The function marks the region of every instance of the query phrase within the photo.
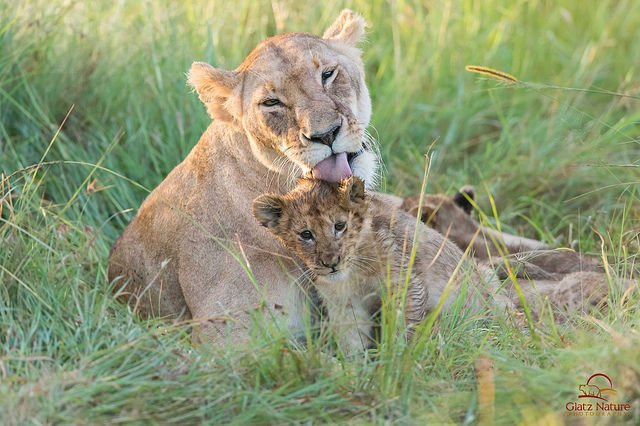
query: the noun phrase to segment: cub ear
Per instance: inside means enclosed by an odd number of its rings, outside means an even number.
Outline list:
[[[420,221],[433,228],[436,226],[437,210],[433,208],[433,207],[429,205],[423,204],[420,214]],[[408,211],[413,217],[418,217],[418,206],[415,206]]]
[[[470,214],[473,209],[474,194],[474,190],[473,186],[469,185],[465,185],[453,196],[453,200],[455,204],[459,206],[465,213]]]
[[[237,117],[238,106],[232,95],[240,80],[239,74],[233,71],[229,71],[215,68],[208,64],[203,62],[194,62],[187,76],[188,84],[195,89],[199,96],[200,100],[204,103],[211,118],[218,119],[225,121],[233,121],[234,117]]]
[[[366,23],[363,17],[348,9],[344,9],[333,23],[325,32],[323,36],[324,39],[340,41],[351,46],[355,46],[363,39]]]
[[[260,224],[263,226],[271,229],[277,226],[281,218],[284,206],[284,201],[280,196],[271,194],[263,194],[255,199],[253,202],[253,214]]]
[[[344,195],[346,200],[356,204],[362,204],[365,200],[365,188],[363,180],[355,176],[351,176],[343,181],[341,185],[341,190]]]

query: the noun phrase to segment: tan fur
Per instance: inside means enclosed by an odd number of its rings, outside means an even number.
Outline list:
[[[268,191],[288,192],[298,177],[308,174],[314,165],[334,152],[362,153],[349,160],[353,173],[364,179],[369,188],[375,185],[378,163],[376,148],[363,132],[370,120],[371,107],[358,44],[364,31],[364,20],[346,9],[322,38],[309,34],[285,34],[268,39],[258,45],[236,70],[226,71],[201,63],[194,63],[188,78],[214,121],[191,152],[144,201],[138,213],[112,248],[109,260],[109,280],[118,280],[117,292],[144,316],[191,317],[206,325],[208,337],[229,330],[236,339],[245,337],[250,313],[256,306],[265,306],[278,314],[289,311],[293,328],[299,321],[297,295],[292,284],[299,272],[297,263],[266,230],[257,224],[251,214],[251,202],[259,194]],[[341,125],[332,146],[312,141],[304,136],[325,132],[337,123]],[[336,71],[323,83],[322,73],[329,69]],[[281,105],[264,105],[267,99],[280,99]]]
[[[605,310],[612,288],[618,288],[621,293],[636,285],[633,280],[609,278],[604,273],[583,271],[581,272],[572,272],[554,279],[533,279],[521,278],[517,279],[523,293],[524,299],[528,305],[534,317],[539,317],[546,309],[551,308],[557,322],[563,322],[569,314],[576,313],[587,314],[593,309]],[[522,304],[514,287],[511,287],[509,293],[517,308],[522,308]]]
[[[254,214],[259,221],[279,238],[285,247],[302,259],[309,270],[316,288],[328,310],[330,324],[341,339],[343,348],[351,352],[371,345],[374,308],[380,306],[384,284],[390,284],[392,293],[399,297],[409,273],[405,319],[410,334],[414,326],[436,307],[443,296],[445,310],[455,299],[463,282],[472,282],[467,299],[467,308],[483,306],[480,301],[492,296],[492,304],[504,307],[509,304],[506,299],[494,293],[498,286],[486,269],[480,268],[468,259],[463,259],[463,252],[437,232],[420,224],[416,228],[416,220],[402,212],[392,209],[374,196],[365,196],[363,184],[358,178],[350,178],[339,185],[305,179],[292,191],[284,195],[268,194],[258,197],[254,203]],[[410,258],[415,244],[416,252],[415,261],[410,267]],[[451,278],[450,293],[443,295]],[[461,270],[455,270],[460,263]]]

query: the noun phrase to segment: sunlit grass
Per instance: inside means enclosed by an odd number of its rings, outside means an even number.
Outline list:
[[[640,363],[637,294],[612,293],[608,311],[576,316],[557,326],[549,315],[527,322],[518,317],[473,315],[458,308],[439,319],[419,343],[407,345],[399,336],[392,320],[382,331],[384,343],[369,359],[332,356],[325,338],[312,341],[307,349],[293,348],[282,329],[259,321],[248,348],[191,346],[188,324],[138,320],[113,298],[105,271],[109,248],[148,193],[186,155],[209,123],[205,110],[185,84],[185,73],[194,59],[235,68],[258,41],[283,30],[321,33],[343,7],[348,6],[364,14],[371,26],[363,50],[374,107],[371,133],[379,139],[387,170],[384,190],[402,195],[418,193],[423,183],[425,153],[432,154],[426,191],[451,191],[469,182],[476,187],[483,223],[606,258],[613,280],[637,275],[640,223],[638,187],[640,180],[639,109],[640,4],[634,1],[568,2],[511,1],[403,2],[363,1],[304,4],[297,2],[213,1],[166,4],[157,2],[0,2],[0,253],[0,422],[8,424],[128,422],[187,423],[285,423],[315,419],[328,422],[476,423],[479,415],[475,364],[479,358],[492,360],[496,423],[566,420],[564,404],[577,394],[577,385],[596,370],[610,374],[621,398],[635,405],[635,414],[621,420],[640,422]],[[464,71],[467,64],[479,64],[517,77],[519,84],[508,84]]]

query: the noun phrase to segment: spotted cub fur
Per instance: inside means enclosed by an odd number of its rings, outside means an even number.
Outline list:
[[[463,288],[469,293],[465,299],[469,307],[483,306],[480,302],[490,296],[495,296],[499,306],[509,305],[507,299],[493,293],[498,286],[487,269],[480,268],[471,260],[464,258],[462,251],[436,231],[424,226],[406,213],[391,207],[373,194],[365,193],[364,184],[359,178],[351,177],[338,184],[302,179],[294,190],[284,195],[274,194],[263,194],[253,202],[254,216],[306,265],[315,287],[328,311],[330,326],[339,338],[343,350],[351,352],[372,346],[373,312],[380,306],[381,296],[386,284],[396,296],[408,281],[404,315],[409,336],[417,324],[443,300],[446,310]],[[462,285],[467,282],[473,282],[472,286]],[[417,253],[411,261],[413,249]]]

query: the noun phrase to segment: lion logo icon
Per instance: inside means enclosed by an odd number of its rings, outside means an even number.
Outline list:
[[[611,379],[606,375],[602,373],[597,373],[590,376],[585,383],[578,386],[578,390],[582,393],[577,397],[582,398],[594,398],[606,401],[609,400],[602,395],[614,395],[618,392],[613,387]],[[599,385],[591,383],[593,380],[600,384]]]
[[[602,397],[600,388],[599,387],[595,385],[583,384],[584,385],[579,385],[579,390],[582,392],[583,396],[591,396]]]

